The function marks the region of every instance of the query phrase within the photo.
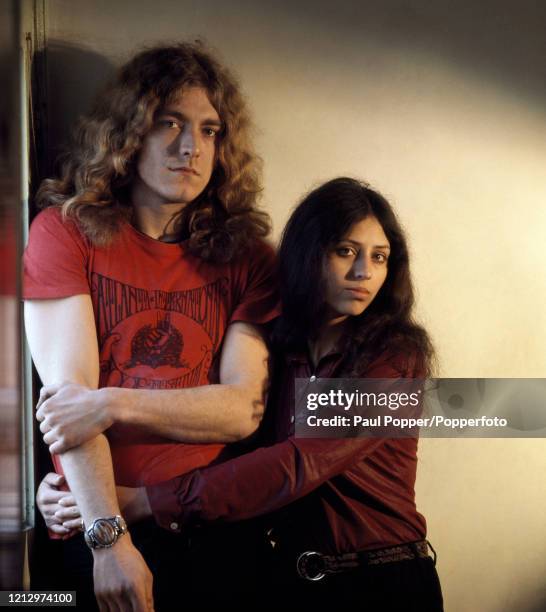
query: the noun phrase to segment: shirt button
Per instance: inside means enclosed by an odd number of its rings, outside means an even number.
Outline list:
[[[170,529],[174,531],[174,530],[178,530],[179,526],[178,523],[174,522],[173,521],[170,525]]]
[[[294,423],[295,422],[295,418],[296,417],[292,416],[290,418],[290,423]]]
[[[316,380],[316,376],[314,375],[313,374],[310,378],[310,382],[314,382]]]

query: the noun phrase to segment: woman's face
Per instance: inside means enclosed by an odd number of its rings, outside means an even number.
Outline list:
[[[324,259],[324,271],[326,287],[327,320],[359,315],[366,309],[376,296],[386,279],[387,275],[390,245],[382,227],[375,217],[369,216],[353,225],[344,237],[327,252]]]

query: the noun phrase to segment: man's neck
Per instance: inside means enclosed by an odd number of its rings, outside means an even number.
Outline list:
[[[154,239],[166,242],[177,242],[179,235],[179,223],[180,213],[186,205],[185,203],[160,202],[154,197],[146,197],[146,194],[139,193],[138,190],[134,190],[132,196],[132,203],[134,211],[132,223],[138,230]]]
[[[177,241],[179,234],[178,222],[180,215],[180,211],[184,208],[185,204],[163,204],[159,210],[150,206],[140,206],[133,204],[134,212],[132,223],[138,230],[154,239],[166,242],[173,242]]]

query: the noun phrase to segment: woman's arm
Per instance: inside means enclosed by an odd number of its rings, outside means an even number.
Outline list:
[[[136,522],[153,514],[159,525],[172,531],[179,531],[187,523],[218,521],[230,522],[247,519],[277,510],[306,495],[331,478],[343,472],[375,450],[385,440],[376,438],[358,439],[290,439],[269,447],[263,448],[213,467],[201,469],[166,482],[144,488],[117,487],[120,506],[128,523]],[[61,521],[68,528],[77,515],[68,498],[61,503],[53,500],[41,510]]]
[[[312,439],[291,437],[272,446],[260,449],[216,466],[197,470],[190,474],[146,488],[153,516],[161,526],[176,531],[185,523],[205,521],[235,521],[262,515],[279,509],[305,496],[333,477],[342,473],[367,457],[385,442],[385,438]],[[395,357],[385,356],[377,360],[365,374],[366,378],[391,379],[417,375],[407,355]]]
[[[237,521],[269,513],[303,497],[331,478],[343,472],[375,450],[384,440],[375,438],[361,439],[299,439],[292,438],[273,446],[260,449],[217,466],[206,468],[164,483],[147,487],[147,494],[154,517],[161,526],[177,531],[183,524],[204,521]]]

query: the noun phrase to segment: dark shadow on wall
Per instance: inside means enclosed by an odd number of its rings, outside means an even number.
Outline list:
[[[532,595],[528,596],[520,604],[516,604],[513,609],[515,610],[519,610],[522,612],[544,612],[546,609],[546,591],[543,589],[536,599],[535,603],[529,604],[529,600],[533,598]]]
[[[248,10],[286,22],[286,30],[301,29],[301,45],[314,45],[317,57],[321,57],[321,40],[342,35],[340,42],[346,47],[348,43],[357,48],[369,41],[384,47],[388,53],[410,53],[415,50],[457,67],[481,81],[502,87],[519,96],[530,98],[535,101],[546,101],[546,3],[538,0],[524,0],[517,2],[510,0],[462,0],[458,2],[451,0],[386,0],[379,2],[372,0],[339,0],[333,3],[328,0],[279,0],[270,8],[248,1]],[[278,28],[278,46],[292,43],[283,35],[283,28]]]
[[[35,189],[43,178],[56,174],[56,162],[68,143],[80,116],[89,110],[97,94],[115,72],[115,65],[103,55],[88,49],[49,38],[46,51],[36,54],[33,60],[33,82],[36,140],[34,185]]]

